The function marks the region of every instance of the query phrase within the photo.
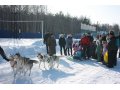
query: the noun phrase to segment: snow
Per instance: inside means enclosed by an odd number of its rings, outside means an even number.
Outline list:
[[[39,64],[34,64],[34,67],[33,65],[31,76],[26,75],[26,76],[18,74],[14,80],[12,68],[10,67],[10,63],[5,61],[0,55],[0,83],[3,84],[120,84],[120,59],[118,59],[118,64],[114,68],[110,68],[110,69],[100,63],[99,63],[92,59],[90,60],[80,61],[76,61],[68,60],[65,56],[60,58],[60,64],[58,69],[56,66],[52,69],[46,68],[48,69],[44,69],[42,65],[40,70],[39,68]],[[0,39],[0,46],[3,47],[4,50],[8,57],[11,54],[16,54],[14,53],[20,52],[21,55],[24,56],[34,59],[34,60],[38,60],[37,57],[37,53],[40,52],[44,54],[46,54],[46,50],[42,40],[40,39]],[[58,55],[60,55],[59,46],[57,42],[57,48],[56,46],[57,54]]]

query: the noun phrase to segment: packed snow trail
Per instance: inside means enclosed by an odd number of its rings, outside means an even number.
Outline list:
[[[118,63],[115,67],[110,69],[100,63],[96,62],[96,60],[90,60],[78,61],[68,60],[68,57],[61,57],[60,59],[60,63],[59,68],[55,68],[51,69],[48,69],[50,68],[44,69],[42,64],[41,68],[42,67],[40,70],[39,68],[39,64],[34,64],[32,70],[30,78],[27,74],[26,76],[22,75],[17,75],[17,76],[14,80],[13,73],[12,68],[11,68],[9,63],[2,59],[1,55],[0,58],[0,83],[3,84],[120,84],[120,59],[118,59]],[[38,60],[37,57],[36,58],[38,52],[40,52],[45,53],[46,49],[45,50],[45,46],[42,42],[42,40],[36,39],[28,39],[18,40],[19,46],[12,43],[11,39],[2,39],[0,44],[4,49],[8,57],[10,53],[11,54],[15,54],[18,50],[23,56],[29,57],[33,59]],[[57,50],[57,55],[60,55],[58,43],[56,48]],[[11,43],[11,45],[7,44],[10,43]]]

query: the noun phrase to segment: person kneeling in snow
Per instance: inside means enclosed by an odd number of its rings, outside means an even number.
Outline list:
[[[73,45],[74,54],[73,55],[73,59],[81,60],[79,59],[81,59],[81,53],[82,47],[80,45],[76,40]]]

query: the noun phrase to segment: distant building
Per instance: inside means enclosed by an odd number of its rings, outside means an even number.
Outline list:
[[[97,32],[96,31],[96,27],[92,25],[88,25],[84,24],[81,23],[81,30],[80,28],[81,32],[80,30],[81,34],[90,32],[95,36]]]

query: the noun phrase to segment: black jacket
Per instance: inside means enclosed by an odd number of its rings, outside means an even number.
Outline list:
[[[114,37],[110,38],[110,40],[108,44],[108,48],[107,46],[108,50],[108,51],[115,50],[117,50],[116,39],[116,37],[112,36]]]
[[[47,32],[44,36],[44,44],[47,44],[47,41],[50,36],[49,32],[48,34]]]
[[[65,46],[66,45],[66,41],[65,38],[60,37],[59,40],[59,45],[61,46]]]
[[[89,39],[91,43],[92,43],[94,39],[93,36],[87,36]]]

